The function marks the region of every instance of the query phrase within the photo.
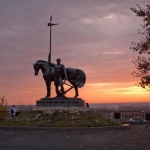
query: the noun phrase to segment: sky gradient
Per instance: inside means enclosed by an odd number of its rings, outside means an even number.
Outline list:
[[[143,2],[140,0],[128,0],[124,1],[116,0],[75,0],[30,0],[26,1],[14,0],[1,0],[0,3],[0,62],[1,66],[0,73],[0,96],[4,95],[9,104],[35,104],[37,99],[38,100],[46,95],[46,88],[41,71],[38,76],[34,76],[33,64],[38,60],[47,60],[49,51],[49,28],[47,25],[52,14],[53,18],[53,23],[59,23],[59,26],[52,26],[52,62],[56,62],[56,58],[61,58],[62,62],[66,67],[79,68],[85,72],[87,80],[85,86],[79,90],[80,97],[90,103],[135,102],[150,102],[149,98],[150,92],[134,85],[138,80],[137,78],[133,78],[130,73],[135,70],[134,66],[131,61],[136,54],[129,49],[132,41],[138,41],[138,31],[142,22],[141,18],[135,16],[135,15],[130,9],[138,4],[143,6]],[[66,95],[71,97],[75,94],[73,90]],[[54,86],[52,82],[52,96],[55,96]]]

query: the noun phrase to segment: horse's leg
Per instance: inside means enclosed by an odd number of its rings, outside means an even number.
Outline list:
[[[47,92],[47,94],[45,98],[50,96],[50,84],[49,80],[44,81],[46,82]]]
[[[75,94],[74,98],[77,98],[79,96],[78,91],[78,87],[75,86],[74,88],[75,90]]]
[[[65,94],[64,88],[62,83],[61,88],[61,93],[63,97]]]
[[[59,87],[57,86],[55,86],[55,90],[57,95],[58,98],[60,95]]]

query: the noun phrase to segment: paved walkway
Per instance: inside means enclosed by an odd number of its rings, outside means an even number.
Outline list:
[[[150,126],[147,130],[144,126],[141,126],[137,127],[132,127],[128,129],[113,129],[95,130],[89,130],[81,132],[81,130],[77,131],[78,130],[71,131],[73,130],[68,130],[60,131],[56,130],[50,131],[46,131],[38,130],[40,131],[18,130],[11,130],[1,129],[0,127],[0,150],[150,150]]]

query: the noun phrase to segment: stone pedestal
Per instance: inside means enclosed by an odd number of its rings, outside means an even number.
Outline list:
[[[41,100],[37,100],[36,102],[36,106],[47,106],[51,107],[49,106],[53,107],[57,106],[58,107],[85,107],[85,101],[80,98],[68,98],[64,97],[66,98],[41,98]]]

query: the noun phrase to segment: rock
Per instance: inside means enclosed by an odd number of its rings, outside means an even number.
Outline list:
[[[78,119],[78,117],[72,116],[71,119]]]
[[[100,123],[100,121],[96,119],[95,118],[94,122],[99,123]]]
[[[38,111],[36,110],[41,111],[45,114],[46,114],[46,113],[51,115],[52,114],[57,111],[61,113],[67,114],[66,113],[81,115],[79,114],[81,113],[85,113],[85,114],[89,111],[94,110],[92,108],[86,107],[44,107],[40,106],[42,107],[38,107],[31,109],[34,111]]]

